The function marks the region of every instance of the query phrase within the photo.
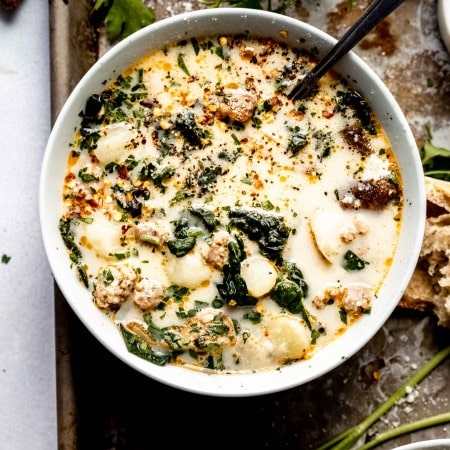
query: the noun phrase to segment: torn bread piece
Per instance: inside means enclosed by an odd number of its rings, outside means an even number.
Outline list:
[[[424,311],[431,310],[437,316],[439,325],[450,328],[450,182],[432,178],[425,176],[425,182],[427,198],[427,215],[424,238],[418,262],[410,282],[399,304],[400,307]]]

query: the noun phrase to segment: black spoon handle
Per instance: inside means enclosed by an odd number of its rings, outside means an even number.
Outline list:
[[[343,56],[350,50],[380,22],[390,14],[406,0],[374,0],[356,22],[332,48],[304,78],[297,83],[288,95],[291,100],[300,99],[307,96],[318,80]]]

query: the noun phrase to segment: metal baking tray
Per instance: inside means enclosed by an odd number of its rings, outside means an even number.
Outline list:
[[[124,364],[98,343],[74,314],[55,284],[55,297],[58,441],[59,449],[136,450],[152,448],[156,440],[175,448],[194,444],[196,448],[316,449],[325,441],[352,425],[357,424],[394,392],[425,362],[450,342],[450,330],[439,326],[433,314],[397,309],[373,339],[341,366],[316,380],[285,392],[247,398],[216,398],[180,391],[147,378]],[[374,68],[390,89],[407,117],[419,147],[426,137],[425,128],[438,129],[450,123],[450,60],[438,33],[435,0],[408,0],[354,50]],[[52,120],[56,118],[64,102],[81,77],[109,46],[101,27],[94,26],[89,19],[94,0],[50,0]],[[447,360],[431,373],[404,401],[400,402],[369,430],[368,437],[396,426],[450,410],[450,361]],[[351,9],[347,0],[327,1],[300,0],[286,13],[317,26],[338,39],[370,0],[357,0]],[[450,426],[440,425],[388,441],[376,449],[382,450],[420,440],[450,437]],[[177,13],[207,7],[196,0],[146,1],[155,11],[158,20]]]

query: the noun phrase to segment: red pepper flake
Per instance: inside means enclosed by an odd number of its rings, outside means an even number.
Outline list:
[[[126,180],[129,179],[128,170],[126,166],[124,165],[120,165],[118,169],[118,174],[119,178]]]

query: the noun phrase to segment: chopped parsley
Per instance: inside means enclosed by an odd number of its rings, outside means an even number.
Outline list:
[[[1,261],[4,264],[8,264],[11,259],[11,257],[5,254],[2,254]]]

